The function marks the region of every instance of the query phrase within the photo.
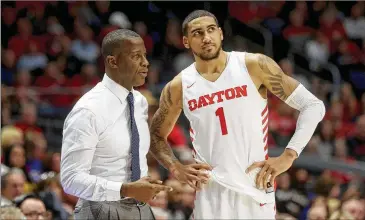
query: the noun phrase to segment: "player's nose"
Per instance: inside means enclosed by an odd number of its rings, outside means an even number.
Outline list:
[[[212,40],[208,34],[205,34],[203,38],[203,42],[204,44],[208,44],[211,43]]]

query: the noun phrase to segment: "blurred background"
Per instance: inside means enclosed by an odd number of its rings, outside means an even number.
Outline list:
[[[224,50],[246,51],[266,54],[278,62],[285,73],[295,78],[325,103],[327,112],[304,152],[291,169],[277,178],[276,203],[278,219],[365,219],[365,31],[364,2],[329,2],[325,1],[305,2],[264,1],[246,2],[131,2],[99,1],[95,2],[79,1],[61,2],[57,1],[41,2],[25,1],[9,2],[1,1],[1,191],[1,218],[8,216],[25,216],[29,219],[72,219],[72,212],[78,198],[64,193],[59,181],[60,161],[63,121],[75,102],[86,92],[98,83],[104,74],[103,62],[100,56],[100,45],[103,38],[108,32],[120,28],[131,28],[143,37],[147,49],[150,66],[146,84],[139,89],[148,100],[150,118],[156,111],[161,90],[168,81],[193,62],[192,54],[182,46],[181,21],[192,11],[198,9],[208,10],[216,15],[224,32]],[[153,158],[149,158],[150,175],[162,180],[175,189],[170,193],[160,193],[155,200],[150,202],[157,219],[191,219],[195,193],[193,189],[174,180]],[[292,109],[271,94],[269,98],[270,122],[269,150],[270,156],[277,156],[282,152],[295,130],[298,111]],[[192,162],[191,145],[186,117],[182,116],[167,139],[178,158],[184,163]]]

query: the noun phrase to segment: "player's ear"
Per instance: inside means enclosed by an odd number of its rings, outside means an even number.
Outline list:
[[[221,40],[223,40],[224,39],[223,34],[223,32],[221,28],[219,26],[219,31],[221,36]]]
[[[114,69],[118,67],[117,65],[117,61],[115,56],[108,55],[105,60],[106,60],[106,63],[109,67]]]
[[[183,36],[183,43],[185,47],[185,48],[190,49],[189,42],[188,43],[188,38],[185,36]]]

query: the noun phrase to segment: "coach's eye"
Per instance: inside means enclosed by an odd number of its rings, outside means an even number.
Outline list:
[[[208,32],[212,32],[216,29],[214,27],[210,27],[209,29],[208,27]]]

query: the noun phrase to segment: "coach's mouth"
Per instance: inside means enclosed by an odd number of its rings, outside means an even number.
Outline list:
[[[137,73],[141,75],[141,76],[146,77],[148,72],[146,71],[142,71]]]

